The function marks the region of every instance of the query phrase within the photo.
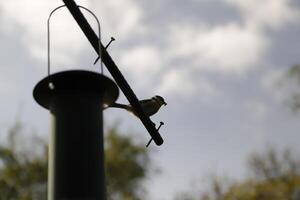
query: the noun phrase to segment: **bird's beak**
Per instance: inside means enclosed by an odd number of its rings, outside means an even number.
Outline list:
[[[162,104],[166,106],[168,104],[165,102]]]

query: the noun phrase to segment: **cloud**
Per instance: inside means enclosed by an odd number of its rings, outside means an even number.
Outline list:
[[[176,57],[189,58],[193,66],[199,69],[209,71],[216,71],[228,73],[240,73],[254,67],[261,59],[268,48],[269,42],[267,38],[263,35],[233,23],[218,26],[210,28],[210,27],[199,28],[190,26],[186,27],[175,27],[170,31],[172,48],[173,52],[171,53]]]
[[[267,115],[268,109],[267,105],[263,102],[264,101],[253,99],[255,100],[249,100],[249,101],[245,103],[245,107],[246,111],[249,115],[250,116],[254,119],[260,121],[262,121],[265,117]]]
[[[21,27],[23,31],[19,34],[24,44],[28,49],[32,57],[37,59],[46,61],[47,41],[47,28],[46,30],[47,19],[51,11],[58,6],[62,5],[63,1],[19,0],[12,1],[0,1],[2,22],[8,25],[13,24],[10,26],[1,27],[1,31],[7,32],[12,31],[17,31],[16,27]],[[59,66],[64,65],[69,65],[74,66],[80,56],[81,52],[90,47],[90,45],[85,38],[85,37],[65,7],[55,13],[51,19],[51,53],[54,64]],[[139,25],[141,16],[141,10],[130,0],[120,2],[115,0],[108,1],[99,3],[98,1],[84,0],[78,0],[76,4],[90,8],[98,17],[101,23],[102,33],[111,34],[119,36],[125,41],[129,35],[136,31],[141,31],[143,26]],[[82,11],[92,26],[96,29],[95,20],[86,12],[83,9]]]
[[[210,71],[228,74],[240,74],[245,73],[252,69],[254,69],[258,66],[262,66],[266,60],[265,55],[272,49],[272,39],[269,34],[268,30],[274,30],[278,31],[284,28],[287,23],[295,23],[299,18],[299,10],[293,7],[290,0],[277,0],[279,1],[267,0],[262,2],[258,0],[247,0],[243,1],[235,0],[218,0],[224,3],[233,6],[240,12],[240,19],[236,18],[229,22],[225,23],[215,24],[211,26],[202,22],[202,24],[189,23],[185,24],[176,23],[170,27],[169,32],[170,57],[178,57],[187,61],[191,65],[202,71]]]
[[[143,11],[137,4],[137,3],[132,0],[125,0],[121,1],[117,0],[103,1],[95,1],[91,0],[92,7],[94,8],[96,13],[99,17],[102,25],[106,33],[113,34],[117,38],[124,40],[129,38],[127,37],[132,37],[132,34],[137,34],[144,31],[144,27],[141,22],[143,15]]]
[[[18,89],[17,85],[18,86],[15,82],[15,80],[9,79],[2,76],[1,78],[0,93],[3,99],[5,98],[9,98],[13,96],[13,97],[17,96]]]
[[[217,90],[209,81],[202,77],[198,77],[198,79],[195,79],[191,70],[184,68],[176,68],[178,69],[173,69],[168,72],[163,76],[161,84],[158,86],[157,91],[162,94],[168,96],[172,96],[170,95],[177,96],[175,97],[181,96],[181,98],[187,99],[191,97],[191,96],[195,96],[199,95],[209,97],[216,95],[218,92]]]
[[[226,11],[222,15],[227,15],[232,6],[240,12],[240,19],[235,16],[225,21],[219,20],[211,25],[208,21],[197,21],[197,12],[193,14],[193,20],[174,20],[169,24],[164,22],[164,34],[157,30],[161,30],[159,19],[152,16],[151,10],[132,0],[119,1],[113,0],[102,2],[94,0],[77,0],[77,3],[92,9],[100,19],[103,36],[116,36],[121,47],[116,56],[120,58],[118,65],[124,67],[132,80],[137,82],[141,89],[152,85],[158,86],[159,80],[161,80],[163,91],[176,94],[182,93],[191,95],[200,91],[211,95],[216,92],[209,80],[193,76],[193,73],[207,73],[231,74],[235,75],[246,73],[250,70],[255,69],[265,61],[265,54],[271,49],[272,41],[265,28],[282,29],[286,23],[295,21],[298,17],[298,11],[290,5],[290,0],[268,0],[261,2],[257,0],[219,0]],[[33,58],[46,61],[46,21],[50,11],[63,3],[59,1],[31,0],[15,0],[13,1],[1,1],[2,14],[5,24],[13,24],[8,22],[14,22],[21,28],[20,37]],[[62,10],[55,15],[52,22],[52,55],[53,65],[59,66],[64,65],[73,66],[82,58],[81,53],[91,46],[88,43],[70,15],[67,10]],[[209,1],[197,2],[189,1],[190,8],[195,5],[199,6]],[[183,9],[173,5],[172,10],[173,15],[177,13],[176,8],[183,14]],[[17,29],[12,26],[6,26],[1,29],[7,32]],[[150,23],[145,17],[150,17],[155,23]],[[159,4],[155,6],[168,6],[167,3]],[[93,24],[92,19],[88,17],[89,21]],[[182,70],[183,62],[186,68]],[[158,18],[164,18],[161,14]],[[168,13],[161,12],[167,16]]]
[[[239,9],[243,18],[245,22],[246,26],[256,29],[263,29],[267,28],[278,29],[282,28],[286,23],[291,22],[297,22],[299,19],[299,10],[292,6],[292,0],[266,0],[262,1],[258,0],[242,0],[244,1],[236,0],[224,0]]]
[[[120,56],[120,61],[119,63],[125,71],[128,71],[129,75],[133,77],[134,82],[137,82],[139,88],[143,88],[151,84],[151,80],[154,80],[162,68],[164,66],[163,61],[160,57],[159,52],[159,50],[153,46],[149,45],[140,45],[127,50]]]
[[[195,94],[197,90],[196,85],[192,82],[188,73],[188,71],[180,70],[172,70],[163,77],[163,80],[159,90],[162,94],[166,94],[171,95],[169,94],[182,95],[187,95],[187,96]]]
[[[238,72],[245,71],[262,58],[270,42],[266,34],[262,31],[265,27],[280,28],[286,23],[298,19],[299,15],[299,11],[292,7],[290,0],[266,0],[262,2],[258,0],[220,0],[224,5],[224,10],[226,4],[236,7],[240,11],[242,22],[238,19],[234,19],[230,22],[222,23],[210,27],[205,21],[201,21],[205,26],[201,27],[193,21],[191,23],[180,21],[170,24],[171,28],[168,35],[171,37],[169,47],[178,51],[172,51],[176,57],[179,53],[183,56],[189,56],[194,64],[201,68],[208,69],[233,72]],[[7,19],[14,21],[24,28],[24,32],[20,35],[34,57],[45,59],[46,51],[46,20],[50,11],[57,6],[62,4],[62,2],[45,1],[35,0],[16,0],[12,1],[4,1],[0,2],[3,11],[2,14]],[[141,22],[145,16],[149,17],[147,8],[140,7],[138,3],[131,0],[120,1],[114,0],[102,2],[91,0],[78,0],[77,3],[88,7],[92,7],[100,21],[106,34],[117,36],[123,41],[132,39],[132,35],[142,34],[156,27],[149,27]],[[63,12],[58,13],[57,20],[53,20],[53,49],[58,53],[54,55],[58,63],[69,63],[74,61],[73,57],[78,57],[83,46],[87,44],[81,33],[75,34],[64,34],[72,31],[76,25],[69,22],[74,20],[68,18],[61,13],[69,14],[65,9]],[[200,66],[199,63],[205,63]]]
[[[1,1],[0,5],[2,8],[6,21],[15,25],[15,27],[20,27],[22,30],[19,35],[22,41],[29,51],[32,57],[41,60],[46,60],[47,40],[47,26],[46,26],[48,17],[51,11],[58,6],[62,5],[62,2],[56,1],[24,0],[16,0],[14,1]],[[53,55],[53,59],[58,65],[65,64],[74,64],[74,57],[78,57],[80,49],[86,44],[86,42],[81,34],[76,34],[77,26],[66,9],[65,8],[57,12],[56,12],[51,21],[51,48]],[[84,5],[88,5],[88,1],[79,1]],[[10,31],[11,29],[7,29],[3,27],[2,31]]]

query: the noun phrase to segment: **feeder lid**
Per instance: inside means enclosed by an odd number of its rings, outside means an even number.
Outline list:
[[[78,93],[87,94],[89,93],[103,95],[103,104],[110,105],[116,101],[118,97],[119,93],[118,87],[112,80],[105,76],[101,74],[94,72],[82,70],[72,70],[68,71],[65,71],[53,74],[41,80],[35,87],[33,91],[33,96],[37,103],[43,107],[49,109],[52,97],[58,94],[74,92]]]

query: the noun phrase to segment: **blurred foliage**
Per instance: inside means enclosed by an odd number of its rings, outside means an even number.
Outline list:
[[[150,160],[148,150],[146,150],[145,145],[136,145],[133,141],[131,137],[119,134],[117,128],[112,128],[106,136],[105,141],[105,155],[106,163],[107,186],[108,198],[114,200],[119,199],[126,200],[130,200],[141,199],[141,196],[143,196],[143,189],[141,185],[142,180],[144,179],[149,171],[150,167]]]
[[[300,65],[294,65],[288,70],[287,74],[288,72],[288,76],[294,78],[300,83]]]
[[[18,151],[16,142],[16,138],[21,130],[22,128],[21,123],[17,123],[10,129],[9,133],[8,144],[0,144],[0,195],[1,199],[12,200],[37,200],[46,199],[47,179],[47,148],[44,144],[44,149],[43,156],[36,155],[34,156],[28,152],[24,151]]]
[[[300,200],[300,160],[295,159],[292,155],[290,151],[286,150],[280,154],[273,149],[270,149],[263,153],[255,153],[250,156],[248,162],[248,168],[252,176],[243,180],[238,182],[226,183],[220,178],[215,177],[211,181],[211,183],[207,191],[197,195],[186,192],[181,194],[175,199],[190,200]]]
[[[20,139],[21,133],[23,133],[23,129],[20,123],[17,123],[9,130],[7,143],[0,143],[0,200],[47,200],[47,158],[48,150],[46,142],[36,139],[29,141],[31,148],[23,149]],[[119,200],[139,200],[143,194],[143,190],[141,183],[148,173],[150,168],[149,152],[145,150],[145,146],[135,143],[131,137],[120,134],[116,128],[112,128],[108,130],[105,139],[105,155],[106,161],[105,163],[108,199]]]
[[[289,81],[283,81],[287,84],[288,83],[294,83],[294,88],[292,85],[292,90],[291,97],[290,95],[287,99],[287,102],[293,112],[299,112],[300,108],[300,92],[299,88],[300,84],[300,65],[295,65],[291,67],[290,67],[287,72],[287,77]]]

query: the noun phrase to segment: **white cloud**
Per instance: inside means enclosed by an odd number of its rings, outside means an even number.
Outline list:
[[[248,112],[250,117],[251,116],[254,119],[260,121],[262,121],[265,117],[267,115],[268,109],[267,105],[262,101],[258,100],[251,100],[247,102],[246,102],[245,106],[247,114]]]
[[[256,29],[260,29],[269,28],[278,29],[283,27],[286,23],[291,22],[297,22],[299,19],[299,12],[296,8],[291,5],[292,1],[290,0],[263,0],[265,1],[257,0],[224,0],[227,2],[237,7],[240,11],[242,15],[247,26]]]
[[[188,69],[182,68],[178,68],[180,69],[173,69],[166,73],[165,74],[160,85],[157,89],[158,92],[164,95],[168,96],[172,95],[176,96],[180,96],[183,98],[190,98],[191,96],[195,96],[199,95],[209,97],[218,94],[218,92],[214,86],[207,80],[203,78],[198,77],[196,81],[192,76],[192,71]]]
[[[100,19],[101,23],[105,29],[106,34],[112,34],[119,39],[124,40],[128,39],[128,37],[132,37],[132,34],[136,34],[143,31],[145,27],[141,24],[141,20],[143,15],[141,8],[137,6],[137,4],[132,0],[125,0],[121,1],[117,0],[112,0],[108,1],[92,1],[93,7],[95,8],[96,12]]]
[[[212,27],[205,25],[195,26],[195,24],[175,24],[170,30],[170,57],[182,58],[188,60],[189,64],[194,66],[201,70],[222,72],[220,73],[239,74],[249,71],[264,62],[266,53],[271,49],[272,42],[268,35],[267,29],[281,30],[286,24],[299,21],[300,11],[291,6],[291,0],[267,0],[263,1],[257,0],[221,0],[234,6],[240,11],[241,19],[237,19],[225,24],[219,24]]]
[[[195,94],[197,90],[196,86],[193,82],[189,76],[188,71],[179,70],[175,70],[175,69],[166,74],[159,89],[160,93],[164,94],[165,95],[169,94],[168,95],[172,94],[186,96],[193,95]]]
[[[176,27],[171,30],[171,43],[173,46],[172,50],[173,50],[172,54],[176,56],[185,57],[192,59],[191,61],[195,67],[202,70],[226,72],[231,73],[240,73],[254,67],[261,59],[268,48],[269,44],[268,39],[263,35],[236,24],[231,23],[210,28],[199,28],[190,26],[186,27]]]
[[[119,65],[131,75],[132,75],[134,81],[138,83],[138,88],[143,88],[151,84],[151,80],[154,80],[162,68],[164,66],[163,61],[160,57],[158,49],[153,46],[138,46],[131,49],[125,50],[121,56],[120,55],[120,60]]]
[[[140,75],[144,74],[147,75],[157,72],[162,64],[159,56],[158,49],[157,49],[153,46],[138,46],[131,49],[126,50],[121,56],[120,61],[121,65],[125,67],[136,72]]]
[[[162,88],[164,92],[185,93],[193,94],[195,92],[204,91],[208,94],[213,94],[214,89],[208,81],[202,79],[192,80],[197,78],[191,76],[192,70],[220,72],[227,74],[242,74],[258,66],[264,60],[264,56],[271,46],[271,41],[265,30],[266,27],[279,29],[283,27],[285,23],[294,21],[299,15],[297,11],[289,5],[290,0],[267,0],[263,1],[255,0],[221,0],[238,8],[242,16],[242,21],[237,20],[229,23],[212,26],[205,24],[201,27],[194,24],[184,24],[180,22],[173,24],[167,33],[169,40],[164,47],[164,53],[153,44],[146,44],[122,50],[118,56],[120,60],[119,66],[126,68],[132,76],[134,81],[139,81],[139,87],[144,87],[154,84],[153,80],[163,71],[169,70],[162,79]],[[0,4],[5,21],[14,21],[24,29],[20,36],[32,55],[36,58],[46,61],[46,21],[50,11],[63,3],[59,1],[31,0],[14,0],[12,1],[0,1]],[[146,32],[149,27],[142,23],[143,11],[134,0],[117,1],[113,0],[103,2],[88,0],[76,0],[77,3],[92,9],[100,19],[103,35],[116,36],[118,40],[132,42],[132,45],[136,45],[133,41],[135,35]],[[90,46],[65,8],[56,14],[52,21],[52,58],[57,66],[66,65],[73,66],[77,60],[73,58],[80,58],[80,54],[85,48]],[[186,65],[191,67],[184,70],[182,68],[166,69],[167,64],[182,60],[186,61]],[[3,27],[9,33],[14,27]],[[184,87],[178,87],[178,83],[183,84]],[[76,33],[73,34],[74,27]]]
[[[47,33],[46,29],[47,19],[51,11],[58,6],[63,5],[62,1],[28,0],[16,0],[12,1],[0,1],[1,13],[3,19],[3,23],[8,24],[14,24],[11,26],[2,27],[2,31],[10,32],[15,30],[15,24],[19,25],[22,29],[19,35],[33,57],[41,60],[46,61],[47,41]],[[141,11],[132,0],[121,1],[112,0],[99,3],[89,0],[76,0],[77,4],[90,8],[100,20],[102,31],[102,35],[107,34],[115,36],[118,35],[124,40],[128,39],[127,37],[135,31],[141,31],[144,27],[138,23],[140,23]],[[55,13],[51,20],[51,47],[52,59],[56,66],[67,65],[74,65],[81,52],[90,46],[82,33],[66,8],[64,8]],[[96,28],[93,18],[86,12],[82,11],[85,15],[92,26]],[[141,27],[138,29],[135,27]]]
[[[298,12],[290,6],[290,0],[267,0],[263,1],[255,0],[222,0],[231,5],[235,6],[240,10],[242,17],[242,23],[239,21],[233,21],[230,23],[217,25],[213,27],[205,26],[201,27],[190,24],[184,25],[177,23],[170,29],[169,58],[170,60],[178,58],[189,58],[191,64],[200,69],[232,73],[242,73],[254,67],[257,63],[261,61],[270,44],[270,40],[264,31],[261,31],[261,27],[281,27],[287,22],[292,21],[297,18]],[[63,2],[59,2],[34,0],[15,0],[13,1],[5,1],[0,2],[5,18],[12,19],[23,27],[25,31],[20,35],[34,57],[46,59],[46,20],[51,10]],[[102,31],[103,35],[110,35],[119,36],[122,41],[132,39],[132,34],[137,34],[147,30],[147,27],[141,23],[143,16],[143,12],[139,6],[132,0],[121,1],[115,0],[104,2],[85,0],[78,0],[77,3],[88,7],[93,7],[93,10],[99,18],[103,29]],[[53,58],[59,65],[64,64],[72,65],[75,57],[79,57],[82,49],[89,46],[81,32],[74,34],[65,34],[74,30],[77,26],[72,18],[68,18],[69,14],[67,10],[62,10],[53,17],[52,28],[53,44],[52,48],[54,53]],[[150,58],[154,56],[151,51],[149,56]],[[135,51],[130,53],[138,54]]]
[[[33,57],[46,61],[47,41],[47,20],[50,13],[54,8],[63,4],[63,2],[55,1],[25,0],[16,0],[12,1],[1,1],[0,4],[3,10],[3,14],[6,20],[12,23],[18,24],[22,31],[19,36]],[[51,48],[53,55],[53,59],[58,65],[65,64],[73,64],[74,56],[78,56],[80,50],[85,43],[86,42],[82,35],[72,31],[76,30],[76,25],[65,7],[59,11],[57,11],[51,20]],[[82,0],[79,2],[88,7],[88,1]],[[12,31],[5,29],[5,26],[3,31]]]

